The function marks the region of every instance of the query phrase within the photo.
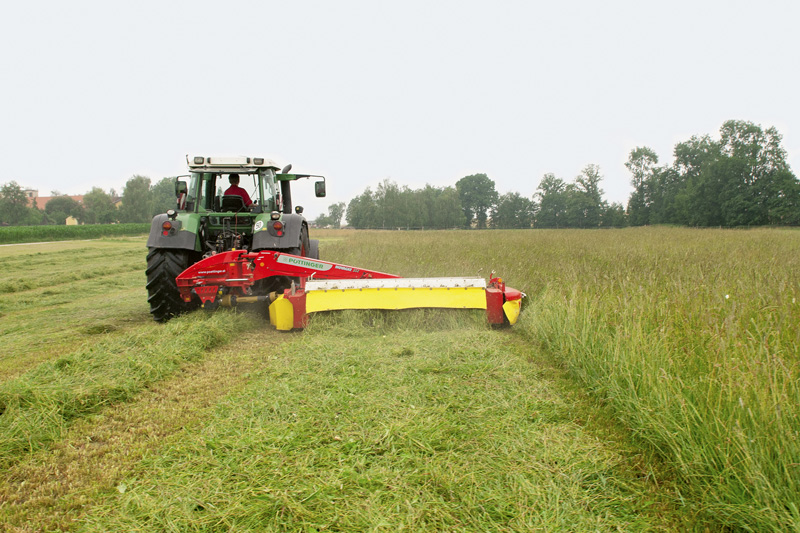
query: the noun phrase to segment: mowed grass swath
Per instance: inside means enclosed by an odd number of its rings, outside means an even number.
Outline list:
[[[563,373],[531,359],[523,339],[487,328],[483,317],[443,310],[438,318],[434,312],[377,313],[365,310],[318,317],[306,332],[271,350],[248,386],[225,399],[201,426],[163,444],[159,454],[145,458],[133,474],[118,483],[118,493],[101,501],[84,520],[85,531],[356,531],[393,530],[432,531],[660,531],[679,528],[680,520],[668,502],[669,490],[655,484],[628,442],[598,437],[597,429],[574,421],[589,416],[586,399],[566,392],[552,377]],[[241,348],[252,348],[249,340]]]
[[[171,374],[189,361],[199,359],[206,350],[226,342],[239,332],[255,325],[251,318],[228,313],[186,316],[164,328],[154,324],[148,314],[142,273],[144,268],[144,238],[3,248],[0,254],[0,262],[6,277],[0,285],[3,352],[0,356],[0,465],[12,464],[24,453],[37,449],[58,438],[70,421],[132,397],[143,388]]]

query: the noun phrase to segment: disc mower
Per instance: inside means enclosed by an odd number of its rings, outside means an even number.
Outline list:
[[[488,283],[481,277],[443,278],[403,278],[396,275],[274,251],[249,252],[242,250],[233,250],[211,256],[189,267],[176,278],[177,286],[184,303],[200,302],[202,306],[215,305],[230,307],[243,303],[263,302],[269,306],[270,323],[280,330],[302,329],[308,324],[308,314],[321,311],[363,309],[381,309],[390,310],[420,308],[484,309],[489,324],[514,324],[518,318],[524,293],[506,286],[502,279],[492,276]],[[262,280],[278,276],[292,278],[291,286],[283,291],[274,291],[267,294],[257,294],[253,289]]]

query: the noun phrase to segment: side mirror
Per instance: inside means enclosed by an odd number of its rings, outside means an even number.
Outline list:
[[[326,195],[326,186],[325,181],[319,181],[315,182],[315,196],[318,197],[325,197]]]
[[[186,194],[187,190],[188,190],[186,182],[176,179],[175,188],[175,193],[176,197],[180,197],[182,194]]]

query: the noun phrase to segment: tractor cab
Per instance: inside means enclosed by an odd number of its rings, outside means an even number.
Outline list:
[[[279,168],[273,161],[263,158],[237,157],[186,157],[191,175],[176,178],[176,193],[179,211],[199,213],[234,213],[247,212],[255,214],[266,213],[292,213],[291,182],[301,178],[318,178],[322,180],[315,183],[315,196],[323,198],[326,194],[324,176],[304,174],[290,174],[291,165],[287,165],[280,173]],[[243,188],[252,203],[242,202],[234,195],[225,195],[231,184],[230,180],[232,176],[237,176],[239,187]],[[302,214],[302,206],[294,209]]]
[[[208,157],[196,156],[187,159],[190,172],[188,183],[179,177],[176,182],[176,193],[179,211],[199,213],[231,213],[235,214],[283,212],[283,204],[276,174],[279,169],[275,163],[268,159],[244,157]],[[245,195],[225,194],[232,184],[233,176],[239,187],[245,191]]]
[[[315,196],[325,197],[325,177],[316,175],[290,174],[291,164],[282,170],[271,160],[258,157],[227,157],[187,156],[189,174],[175,178],[176,209],[154,219],[148,244],[149,248],[176,248],[193,250],[203,256],[211,255],[234,249],[259,250],[268,249],[312,252],[307,223],[301,206],[292,207],[291,182],[301,178],[320,178],[315,184]]]

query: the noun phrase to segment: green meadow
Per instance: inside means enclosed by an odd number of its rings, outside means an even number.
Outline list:
[[[145,237],[128,237],[0,247],[0,473],[0,524],[10,531],[441,531],[674,531],[697,530],[800,531],[800,301],[800,232],[793,230],[700,230],[658,227],[617,230],[552,230],[400,232],[331,230],[316,232],[323,259],[409,276],[498,275],[528,296],[520,321],[512,328],[491,329],[480,312],[440,310],[342,312],[315,315],[305,332],[278,333],[257,313],[242,311],[195,312],[160,325],[149,319],[145,287]]]
[[[150,228],[150,224],[132,223],[122,224],[98,224],[67,226],[61,225],[26,226],[12,226],[0,227],[0,244],[63,241],[82,239],[94,239],[106,237],[137,236],[147,234]]]

